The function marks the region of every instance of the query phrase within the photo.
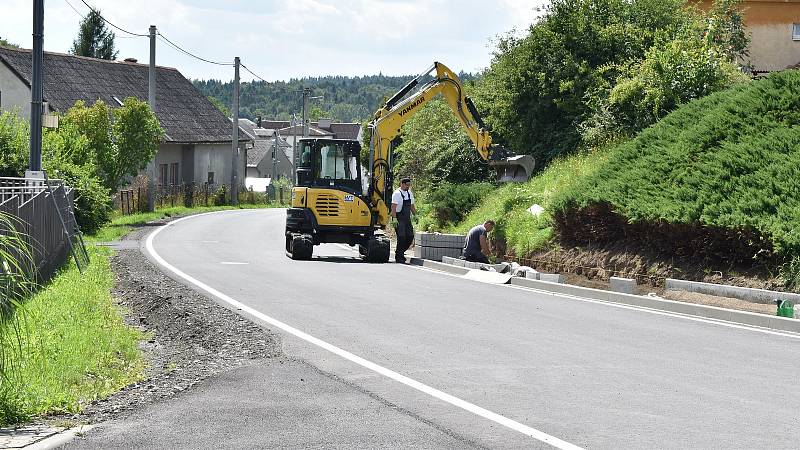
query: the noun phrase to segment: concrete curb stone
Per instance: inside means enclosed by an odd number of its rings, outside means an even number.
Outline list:
[[[796,333],[800,333],[800,320],[788,318],[727,309],[711,306],[680,302],[658,298],[569,285],[563,283],[519,277],[512,277],[510,281],[511,285],[535,289],[555,293],[647,308],[716,320],[738,323],[745,325]],[[439,262],[416,259],[411,262],[421,266],[453,274],[460,275],[467,273],[469,269]],[[538,273],[540,277],[544,275],[564,275],[556,274],[546,274]]]

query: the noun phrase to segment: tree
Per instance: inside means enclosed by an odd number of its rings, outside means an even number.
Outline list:
[[[477,107],[486,113],[485,120],[499,138],[516,152],[534,155],[538,163],[545,164],[560,154],[574,150],[582,142],[578,124],[593,111],[584,98],[600,86],[613,82],[617,75],[616,70],[608,70],[609,65],[641,59],[659,35],[672,35],[685,23],[690,13],[684,8],[685,0],[553,0],[542,19],[530,27],[527,35],[520,39],[510,36],[500,40],[491,65],[478,85],[474,95]]]
[[[29,130],[28,123],[16,113],[18,111],[4,111],[0,113],[0,177],[18,177],[22,175],[28,165],[29,153]]]
[[[486,180],[489,176],[487,165],[482,161],[469,138],[445,101],[441,99],[435,99],[430,102],[405,124],[401,136],[402,142],[395,150],[396,162],[394,172],[397,176],[411,176],[423,186],[435,186],[444,182],[461,183]]]
[[[112,164],[108,165],[105,169],[110,175],[107,186],[115,190],[125,176],[134,176],[146,166],[149,161],[154,158],[158,150],[158,145],[164,134],[157,118],[147,103],[132,97],[128,97],[123,102],[123,106],[114,110],[114,122],[112,128],[112,133],[114,144]]]
[[[99,11],[93,9],[80,23],[78,36],[74,42],[70,53],[77,55],[100,59],[115,60],[118,53],[115,49],[114,41],[115,37],[114,33],[108,29]]]
[[[113,191],[117,189],[125,176],[135,176],[156,154],[159,142],[164,134],[156,116],[145,102],[129,97],[124,100],[122,106],[113,111],[113,117],[107,105],[99,100],[90,107],[86,107],[85,102],[79,101],[66,113],[63,122],[66,127],[73,126],[86,138],[87,144],[85,153],[93,155],[98,176],[105,187]]]
[[[14,48],[18,48],[20,47],[16,44],[10,42],[0,37],[0,47],[7,47]]]
[[[221,112],[227,117],[232,117],[230,110],[222,101],[215,97],[211,95],[207,96],[207,97],[210,102]]]

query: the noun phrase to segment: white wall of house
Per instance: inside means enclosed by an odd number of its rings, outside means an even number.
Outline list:
[[[748,26],[748,31],[752,34],[749,49],[751,63],[756,70],[764,70],[773,71],[782,70],[789,66],[800,63],[800,40],[793,40],[793,23],[789,21],[785,23],[771,24],[758,24]]]
[[[7,111],[11,111],[17,108],[22,117],[29,119],[30,115],[30,110],[31,92],[28,86],[21,80],[4,64],[0,61],[0,109]]]
[[[207,181],[209,172],[214,172],[214,182],[218,184],[230,184],[232,171],[231,169],[232,151],[231,144],[199,144],[195,145],[194,154],[194,180],[199,183]],[[239,176],[239,180],[243,185],[246,172],[246,161],[244,161],[244,152],[242,151],[239,159],[240,165],[238,169]]]

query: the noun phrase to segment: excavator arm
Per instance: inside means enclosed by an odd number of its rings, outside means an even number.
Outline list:
[[[532,157],[526,155],[514,156],[502,147],[492,143],[492,138],[470,98],[466,96],[461,82],[455,73],[439,62],[435,62],[430,68],[412,80],[408,84],[389,99],[383,107],[376,112],[369,126],[371,132],[370,151],[371,175],[368,195],[377,225],[384,226],[389,223],[389,212],[393,182],[393,144],[400,133],[402,125],[426,104],[438,95],[441,94],[463,127],[482,159],[489,162],[499,173],[499,181],[527,181],[532,173],[534,162]],[[434,79],[420,85],[423,79],[435,71]],[[412,95],[408,94],[416,89]]]

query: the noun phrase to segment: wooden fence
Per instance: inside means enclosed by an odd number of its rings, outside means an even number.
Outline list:
[[[231,204],[231,194],[229,185],[204,183],[200,184],[192,183],[174,185],[156,185],[155,190],[154,202],[156,208],[160,208],[180,206],[190,207],[201,206],[218,206]],[[129,189],[123,189],[118,192],[116,203],[123,216],[147,211],[147,187],[141,187]],[[282,205],[288,204],[290,197],[290,189],[269,187],[266,192],[255,192],[251,190],[240,190],[239,195],[239,204],[265,204],[276,203]]]

